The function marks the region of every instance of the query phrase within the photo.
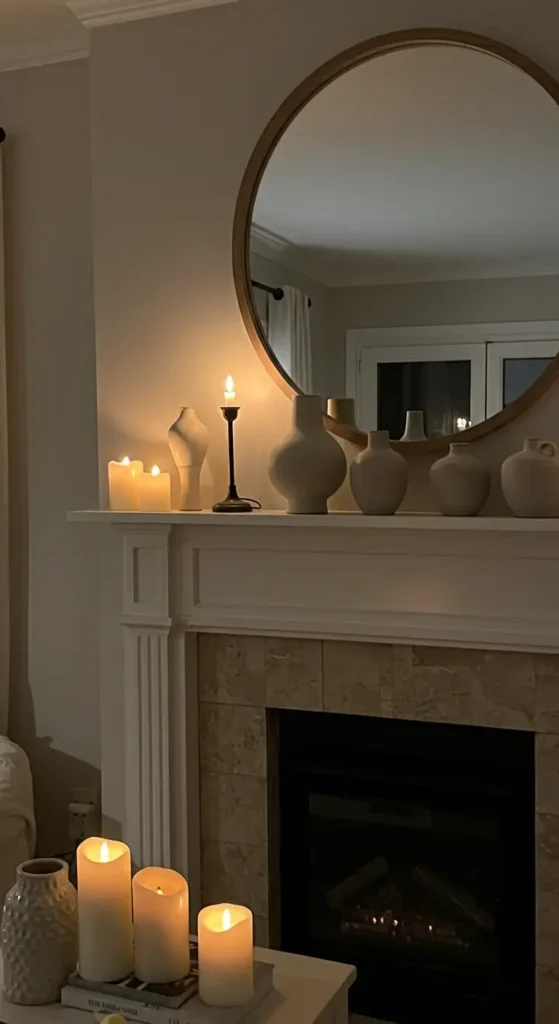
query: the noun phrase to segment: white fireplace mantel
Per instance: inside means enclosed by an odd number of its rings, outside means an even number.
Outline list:
[[[445,518],[434,516],[363,517],[359,515],[293,516],[272,512],[228,516],[209,513],[152,513],[84,511],[69,513],[68,520],[90,530],[102,525],[101,660],[101,704],[103,807],[106,833],[127,838],[138,864],[170,864],[188,873],[195,904],[198,866],[197,828],[186,830],[198,817],[197,632],[217,632],[423,644],[490,649],[559,652],[559,520],[521,520],[510,518]]]

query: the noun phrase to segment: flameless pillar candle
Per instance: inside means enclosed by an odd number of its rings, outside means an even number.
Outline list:
[[[206,1004],[212,1006],[238,1006],[247,1003],[253,995],[253,919],[251,911],[245,907],[228,904],[220,904],[207,907],[200,911],[198,918],[199,995]]]
[[[79,972],[86,981],[117,981],[130,974],[133,968],[131,891],[131,864],[129,848],[122,842],[93,837],[84,841],[77,849],[78,905]]]
[[[136,510],[138,506],[138,478],[143,472],[143,463],[138,460],[131,461],[127,456],[120,462],[110,461],[108,465],[109,505],[111,510]]]
[[[189,894],[187,881],[178,872],[158,867],[148,867],[139,871],[133,878],[134,958],[134,973],[141,981],[149,983],[163,983],[176,981],[188,975],[190,967],[189,932]]]
[[[170,511],[171,504],[170,487],[170,474],[161,472],[158,466],[153,466],[152,471],[142,473],[138,479],[138,507],[140,511],[146,511],[161,512]]]

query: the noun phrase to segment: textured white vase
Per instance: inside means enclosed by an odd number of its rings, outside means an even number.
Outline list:
[[[179,494],[178,509],[186,511],[199,511],[202,507],[200,492],[200,475],[209,444],[209,432],[205,425],[200,421],[194,408],[183,407],[179,416],[168,430],[168,443],[178,471],[179,479]]]
[[[408,480],[408,467],[404,458],[390,447],[388,431],[371,431],[368,435],[368,444],[366,449],[354,459],[350,471],[351,487],[358,506],[365,515],[390,515],[396,512],[403,500],[406,492]]]
[[[559,517],[559,457],[555,444],[536,438],[526,438],[523,450],[510,456],[504,461],[501,471],[501,479],[503,494],[508,505],[515,516],[539,518]]]
[[[345,455],[337,442],[324,427],[321,396],[309,395],[299,395],[292,398],[293,422],[291,430],[277,447],[272,452],[269,473],[272,484],[287,500],[288,512],[298,514],[327,514],[327,500],[343,483],[346,471]]]
[[[475,516],[480,512],[488,497],[490,486],[490,473],[478,458],[471,453],[469,443],[450,443],[448,454],[433,464],[429,474],[432,494],[438,510],[445,516]]]
[[[410,442],[422,441],[427,440],[424,428],[424,415],[422,410],[407,410],[406,417],[405,430],[400,440]]]
[[[58,1001],[62,987],[76,967],[78,950],[77,943],[77,892],[68,877],[68,866],[64,861],[53,858],[25,861],[17,870],[17,881],[6,897],[2,921],[1,944],[4,972],[4,994],[10,1002],[26,1005],[40,1005]]]

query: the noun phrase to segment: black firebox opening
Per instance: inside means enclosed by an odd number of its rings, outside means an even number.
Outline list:
[[[270,749],[278,759],[270,768],[270,802],[272,815],[279,827],[277,862],[271,859],[271,901],[279,893],[278,917],[281,949],[356,964],[359,976],[350,996],[352,1011],[399,1024],[491,1024],[500,1019],[513,1024],[535,1024],[535,875],[534,736],[526,732],[293,711],[269,711]]]

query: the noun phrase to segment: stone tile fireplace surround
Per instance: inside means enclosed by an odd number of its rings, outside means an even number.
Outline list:
[[[536,732],[537,878],[537,950],[540,1005],[538,1024],[555,1019],[559,1000],[559,790],[556,783],[559,766],[559,655],[248,636],[200,635],[198,641],[199,663],[201,819],[202,841],[202,896],[205,903],[229,898],[253,907],[259,941],[267,944],[269,933],[266,708],[298,709],[526,730]]]
[[[144,514],[85,512],[70,514],[72,521],[104,523],[102,672],[103,811],[106,832],[130,841],[136,864],[169,863],[188,874],[194,903],[225,898],[250,904],[255,914],[258,940],[266,942],[269,927],[266,708],[286,708],[532,731],[536,741],[537,910],[538,1024],[555,1023],[559,997],[559,523],[509,520],[441,520],[431,516],[367,520],[363,517],[286,517],[279,514],[223,518],[202,514]]]

